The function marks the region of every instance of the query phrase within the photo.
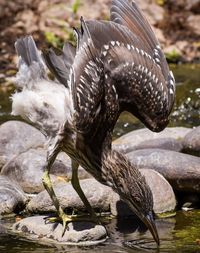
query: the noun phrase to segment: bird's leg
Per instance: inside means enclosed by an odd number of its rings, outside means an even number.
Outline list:
[[[72,221],[71,217],[65,214],[62,208],[61,207],[59,202],[54,191],[50,177],[50,170],[60,150],[59,145],[59,140],[57,140],[54,145],[49,146],[48,152],[47,155],[47,160],[44,173],[42,178],[43,184],[49,195],[56,209],[58,214],[58,218],[48,218],[49,221],[52,221],[61,220],[63,224],[63,235],[65,231],[68,223]]]
[[[89,202],[84,193],[80,185],[80,184],[78,176],[78,169],[79,165],[76,161],[72,159],[72,177],[71,182],[73,187],[77,193],[84,204],[92,219],[93,220],[97,222],[98,221],[97,216]]]

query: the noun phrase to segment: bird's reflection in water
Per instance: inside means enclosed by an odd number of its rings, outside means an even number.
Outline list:
[[[112,241],[113,241],[119,245],[124,246],[128,249],[129,248],[131,253],[138,252],[150,252],[154,253],[161,252],[168,252],[169,248],[173,248],[172,244],[173,238],[173,232],[175,224],[175,218],[159,219],[156,220],[156,225],[158,229],[160,237],[163,240],[159,248],[152,239],[150,233],[143,223],[135,216],[131,215],[126,217],[120,217],[113,219],[111,223],[107,227],[110,233],[109,235]]]

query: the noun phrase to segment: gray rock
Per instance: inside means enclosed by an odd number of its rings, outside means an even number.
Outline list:
[[[148,185],[149,185],[153,195],[154,203],[153,209],[155,213],[162,213],[175,210],[176,204],[176,199],[172,188],[170,185],[162,175],[155,171],[151,170],[141,169],[140,171],[145,178],[146,180]],[[120,200],[120,198],[118,194],[114,194],[111,203],[111,213],[114,215],[122,216],[126,216],[133,215],[133,213],[130,209],[127,204]]]
[[[196,154],[200,156],[200,126],[199,126],[188,133],[183,140],[183,147],[184,151],[186,151],[188,153]]]
[[[81,186],[87,198],[91,204],[93,208],[102,211],[109,211],[110,199],[112,193],[113,193],[111,188],[103,185],[98,182],[94,179],[86,179],[80,181]],[[85,207],[78,195],[70,183],[60,183],[54,187],[55,192],[60,202],[61,206],[65,209],[69,209],[73,208],[79,210],[85,210]],[[39,213],[50,212],[55,211],[55,207],[52,204],[52,202],[47,192],[43,191],[31,199],[27,206],[27,210],[33,213]]]
[[[88,222],[72,222],[68,224],[68,229],[62,237],[63,228],[62,224],[58,223],[45,223],[46,216],[35,216],[33,217],[29,217],[21,220],[13,225],[13,231],[18,233],[22,236],[27,238],[33,240],[40,242],[56,244],[73,245],[81,245],[86,246],[93,245],[104,242],[107,236],[106,230],[103,226]]]
[[[14,212],[16,211],[14,210],[22,210],[24,207],[27,200],[27,198],[21,188],[16,181],[13,181],[8,178],[5,176],[0,175],[0,214],[8,214]]]
[[[2,169],[1,174],[5,175],[12,179],[18,181],[22,188],[26,193],[38,193],[44,190],[42,181],[42,177],[44,172],[44,168],[46,160],[46,150],[40,148],[38,149],[29,149],[28,151],[21,154],[10,160]],[[71,178],[72,173],[71,166],[71,162],[69,157],[65,153],[61,153],[55,161],[50,171],[51,177],[52,182],[55,184],[59,182],[64,180],[69,181]],[[89,177],[89,174],[81,168],[79,170],[79,177],[80,179],[84,178]]]
[[[0,224],[0,235],[6,234],[7,230],[4,226],[5,225]]]
[[[148,186],[149,185],[153,195],[154,204],[153,208],[155,213],[162,213],[170,211],[174,211],[174,210],[176,206],[176,200],[175,195],[171,186],[165,178],[159,173],[153,170],[151,170],[141,169],[140,171],[145,178],[147,182]]]
[[[119,151],[126,153],[130,152],[135,149],[135,147],[146,141],[148,141],[156,139],[171,138],[176,139],[176,140],[181,142],[181,141],[185,136],[185,135],[191,131],[191,129],[189,128],[179,127],[175,127],[173,128],[167,128],[161,132],[160,133],[156,133],[149,130],[145,128],[145,129],[136,130],[132,131],[129,133],[124,135],[113,142],[113,147]]]
[[[159,138],[157,139],[147,140],[142,142],[135,146],[133,146],[131,152],[134,150],[145,149],[153,148],[157,148],[166,150],[170,150],[174,151],[179,152],[182,150],[183,146],[179,139],[177,140],[173,138]]]
[[[176,191],[185,192],[200,192],[200,158],[189,155],[171,151],[156,149],[145,149],[141,150],[130,152],[132,153],[126,154],[131,161],[133,165],[139,169],[151,169],[155,170],[164,176],[169,182]]]
[[[45,142],[45,138],[38,130],[31,126],[25,123],[17,121],[8,121],[0,126],[0,168],[11,159],[15,156],[26,151],[31,148],[36,148],[41,147],[43,146]]]

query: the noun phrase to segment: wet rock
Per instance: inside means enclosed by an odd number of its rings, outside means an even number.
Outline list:
[[[169,182],[173,188],[175,190],[179,192],[200,192],[200,158],[189,155],[176,152],[158,149],[146,149],[134,151],[126,155],[131,161],[133,165],[139,169],[151,169],[155,170],[164,176]]]
[[[183,147],[184,151],[188,152],[186,153],[196,154],[200,156],[200,126],[196,128],[188,133],[183,140]]]
[[[81,245],[86,246],[93,245],[104,242],[107,236],[106,230],[103,226],[88,222],[72,222],[68,224],[68,229],[62,237],[63,227],[61,223],[46,223],[45,220],[46,216],[35,216],[33,217],[29,217],[22,220],[14,224],[13,229],[14,232],[18,232],[22,236],[32,240],[35,240],[39,242],[44,242],[54,244],[77,245]]]
[[[41,147],[43,146],[45,142],[45,138],[38,130],[31,126],[25,123],[17,121],[8,121],[0,126],[0,168],[7,162],[11,159],[17,155],[26,151],[31,148],[36,148]]]
[[[135,130],[128,133],[117,139],[113,142],[113,147],[119,151],[125,153],[131,152],[138,145],[142,142],[144,143],[144,142],[156,139],[170,138],[174,138],[175,139],[180,143],[185,136],[185,135],[191,131],[191,129],[189,128],[179,127],[176,127],[172,128],[167,128],[161,132],[159,133],[155,133],[145,128],[146,129]]]
[[[145,178],[151,190],[153,195],[154,203],[153,209],[155,213],[162,213],[174,210],[176,206],[176,199],[172,188],[170,185],[163,176],[159,173],[155,171],[151,170],[141,169],[140,171]],[[133,213],[127,204],[120,200],[120,199],[119,195],[115,194],[111,202],[111,212],[113,215],[124,216],[134,215]]]
[[[93,208],[99,211],[109,211],[110,199],[110,195],[113,193],[111,188],[103,185],[98,182],[94,179],[86,179],[80,181],[81,186],[88,200]],[[70,183],[60,183],[54,187],[55,192],[59,200],[62,207],[69,210],[74,209],[81,210],[85,210],[85,207],[78,195]],[[54,207],[50,198],[46,191],[43,191],[37,195],[29,202],[27,206],[27,210],[33,213],[39,213],[50,212],[55,211],[55,207]]]
[[[29,149],[28,151],[21,154],[14,158],[5,165],[2,169],[1,174],[5,175],[14,180],[18,181],[22,188],[26,193],[38,193],[44,190],[42,181],[42,177],[44,172],[44,168],[46,160],[46,150],[39,148],[41,149]],[[55,184],[61,181],[65,180],[70,181],[72,173],[71,166],[71,162],[69,157],[65,153],[61,153],[55,161],[50,171],[52,183]],[[79,176],[80,179],[84,178],[89,175],[86,171],[80,168],[79,171],[80,171]]]
[[[18,211],[23,209],[27,200],[27,198],[21,188],[16,181],[13,181],[8,178],[5,176],[0,175],[0,214],[8,214],[13,212]]]

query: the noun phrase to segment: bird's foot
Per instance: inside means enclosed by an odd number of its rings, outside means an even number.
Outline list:
[[[112,217],[98,215],[96,214],[92,216],[87,214],[75,215],[76,214],[70,215],[68,215],[63,212],[61,212],[58,216],[48,217],[45,218],[45,223],[54,223],[59,222],[63,224],[63,228],[62,237],[65,233],[67,229],[68,231],[68,224],[71,222],[85,222],[87,221],[92,222],[96,224],[102,225],[103,223],[107,223],[111,218]]]

